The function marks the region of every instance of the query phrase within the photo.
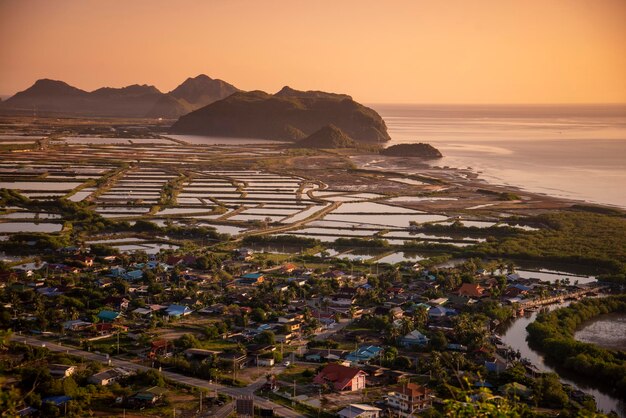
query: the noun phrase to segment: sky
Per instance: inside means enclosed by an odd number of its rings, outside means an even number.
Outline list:
[[[380,1],[358,0],[176,0],[0,0],[0,94],[9,95],[27,88],[38,78],[58,79],[88,91],[104,86],[119,87],[131,84],[153,84],[162,91],[170,91],[188,77],[204,74],[230,82],[241,89],[275,92],[285,85],[304,90],[321,90],[346,93],[365,103],[626,103],[626,0],[400,0]]]

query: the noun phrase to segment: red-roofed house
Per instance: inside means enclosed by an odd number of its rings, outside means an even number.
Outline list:
[[[475,298],[479,298],[485,296],[485,290],[480,284],[472,283],[463,283],[457,291],[458,294],[462,296],[466,296]]]
[[[281,268],[282,272],[287,274],[292,272],[297,269],[297,265],[296,265],[292,263],[288,262],[289,263],[285,263]]]
[[[313,382],[320,385],[329,384],[337,391],[354,391],[364,389],[366,384],[366,373],[360,369],[344,366],[336,363],[332,363],[323,368],[318,375],[314,378]]]

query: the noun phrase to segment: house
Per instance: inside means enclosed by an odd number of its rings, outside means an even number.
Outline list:
[[[480,284],[474,283],[463,283],[460,287],[456,292],[459,296],[466,296],[474,298],[480,298],[485,296],[485,290]]]
[[[246,286],[255,286],[260,284],[264,282],[265,278],[263,274],[261,273],[249,273],[244,275],[237,281],[239,285]]]
[[[71,376],[76,370],[76,367],[72,365],[56,364],[50,364],[49,367],[50,375],[54,377],[59,377],[63,378]]]
[[[304,315],[300,313],[290,313],[292,314],[287,314],[282,316],[277,319],[278,323],[288,323],[294,321],[300,321],[304,319]]]
[[[72,397],[68,396],[58,395],[60,396],[52,396],[46,397],[41,400],[43,405],[45,403],[50,403],[56,406],[60,406],[72,400]]]
[[[171,304],[166,310],[165,309],[166,314],[171,317],[179,317],[188,315],[192,313],[192,310],[186,306],[182,305]]]
[[[73,260],[78,262],[82,264],[87,267],[93,267],[94,261],[94,257],[83,255],[77,255],[73,257]]]
[[[417,346],[426,346],[430,340],[423,334],[417,330],[413,330],[400,339],[399,343],[402,347],[409,348]]]
[[[363,362],[365,363],[370,361],[376,357],[382,354],[383,349],[381,347],[373,346],[362,346],[348,354],[346,357],[346,360],[352,362]]]
[[[251,260],[253,258],[254,252],[253,250],[246,248],[242,248],[234,251],[235,255],[236,258],[240,260],[247,261]]]
[[[338,412],[339,418],[379,418],[380,414],[382,410],[378,408],[369,405],[363,404],[351,404]]]
[[[284,323],[282,326],[285,331],[290,333],[295,332],[300,330],[301,328],[302,323],[299,321],[289,321],[291,322]]]
[[[121,276],[123,277],[123,278],[129,281],[132,281],[139,280],[143,278],[143,271],[139,270],[134,270],[132,271],[127,272]]]
[[[39,288],[35,291],[43,296],[49,296],[49,297],[62,295],[64,293],[60,291],[59,290],[59,289],[55,287],[42,287],[44,288]]]
[[[221,351],[217,351],[204,349],[194,348],[189,348],[184,351],[184,354],[187,359],[194,360],[204,361],[204,360],[212,358],[221,354]]]
[[[288,285],[284,284],[281,284],[274,286],[274,291],[279,292],[285,292],[289,289]]]
[[[83,330],[90,327],[92,323],[80,320],[71,320],[63,323],[62,325],[65,330],[72,331],[78,331]]]
[[[113,277],[122,277],[126,272],[126,270],[124,268],[117,266],[113,267],[109,270],[109,275]]]
[[[169,341],[165,339],[159,339],[151,342],[151,347],[150,351],[147,356],[149,358],[155,358],[158,356],[162,356],[168,353],[168,349],[171,348],[173,344]]]
[[[273,355],[262,355],[256,357],[256,365],[262,367],[270,367],[274,366],[275,362]]]
[[[290,277],[292,278],[288,278],[287,281],[289,283],[294,283],[298,286],[300,287],[306,284],[307,280],[306,278],[300,278]]]
[[[356,300],[355,295],[351,293],[337,293],[325,298],[324,300],[328,302],[329,306],[342,307],[349,307],[353,305]]]
[[[163,396],[167,393],[167,389],[158,387],[153,387],[148,389],[138,392],[129,399],[131,403],[137,405],[142,406],[149,405],[153,405],[163,398]]]
[[[405,418],[410,418],[418,416],[419,413],[432,406],[431,391],[427,388],[415,383],[408,383],[398,387],[392,392],[388,394],[387,404],[393,415]]]
[[[131,373],[125,369],[119,368],[114,368],[97,373],[88,378],[88,382],[96,385],[105,386],[115,382],[120,379],[130,375]]]
[[[136,308],[131,312],[139,316],[144,316],[151,317],[152,313],[152,311],[151,309],[143,308]]]
[[[449,316],[456,315],[457,311],[453,309],[446,308],[441,306],[436,306],[438,307],[433,307],[428,311],[428,315],[430,319],[443,318]]]
[[[389,310],[389,315],[391,315],[391,317],[395,319],[402,318],[404,314],[404,312],[402,308],[398,306],[397,306],[390,309]]]
[[[107,322],[112,322],[118,319],[121,315],[119,312],[111,311],[107,310],[103,310],[98,313],[97,317],[102,321]]]
[[[129,307],[130,300],[127,299],[123,297],[115,296],[108,296],[104,301],[106,305],[120,310],[125,310]]]
[[[503,360],[499,358],[496,357],[493,361],[485,361],[484,364],[488,372],[493,372],[497,374],[504,372],[507,368],[507,363]]]
[[[366,385],[366,373],[360,369],[344,366],[337,363],[331,363],[322,369],[314,379],[313,382],[320,385],[330,384],[335,391],[354,391],[364,389]]]
[[[285,274],[287,274],[291,273],[295,270],[297,269],[297,265],[293,264],[294,263],[287,262],[281,267],[281,271]]]

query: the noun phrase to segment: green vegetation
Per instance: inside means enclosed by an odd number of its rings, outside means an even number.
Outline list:
[[[315,246],[320,245],[320,241],[316,239],[312,238],[301,237],[292,235],[279,235],[275,236],[261,235],[250,235],[243,238],[243,243],[247,245],[254,244],[286,244],[290,245],[311,247]]]
[[[387,240],[375,238],[376,239],[350,238],[339,238],[334,241],[334,246],[339,247],[367,248],[384,248],[389,247],[389,243]]]
[[[520,233],[498,240],[492,240],[464,249],[461,254],[468,256],[539,260],[559,262],[589,266],[600,272],[617,274],[626,272],[626,219],[622,216],[614,216],[584,212],[565,211],[544,214],[527,218],[527,222],[541,227],[540,231],[531,231]]]
[[[595,345],[574,340],[574,332],[583,322],[598,315],[614,312],[626,312],[626,294],[599,299],[588,299],[561,309],[539,315],[536,321],[527,327],[530,342],[546,354],[548,358],[556,362],[560,365],[592,380],[597,384],[612,389],[622,397],[626,397],[626,357],[623,352],[604,349]]]

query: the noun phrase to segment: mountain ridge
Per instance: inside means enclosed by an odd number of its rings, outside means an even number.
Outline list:
[[[258,90],[246,92],[237,92],[221,100],[182,116],[171,127],[172,133],[210,135],[208,136],[242,137],[289,141],[297,141],[305,138],[327,125],[334,125],[357,142],[381,142],[390,140],[385,123],[377,112],[354,101],[350,96],[324,92],[300,91],[285,87],[275,94],[271,94]]]
[[[119,88],[111,87],[102,87],[90,92],[75,87],[63,81],[45,78],[37,80],[33,85],[1,102],[0,109],[6,111],[17,111],[24,110],[86,116],[175,118],[226,97],[239,89],[228,83],[202,75],[187,79],[170,92],[164,93],[154,86],[146,84],[133,84]]]

